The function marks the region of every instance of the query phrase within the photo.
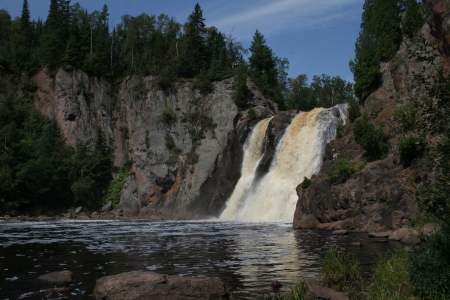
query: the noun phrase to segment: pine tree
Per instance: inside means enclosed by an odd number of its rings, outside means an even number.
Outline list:
[[[180,72],[182,77],[193,77],[199,74],[203,70],[204,72],[206,67],[205,46],[205,27],[203,15],[203,11],[198,3],[195,4],[194,11],[188,16],[188,22],[184,25],[185,30],[184,43],[185,51],[181,57]]]
[[[0,9],[0,70],[7,70],[10,68],[11,60],[11,48],[10,39],[11,29],[12,23],[10,14],[4,9]],[[0,87],[0,91],[3,92],[2,87]]]
[[[29,1],[25,0],[23,2],[23,6],[20,20],[21,22],[21,29],[24,31],[29,32],[31,29],[30,14],[28,2]]]
[[[370,25],[373,29],[376,38],[378,55],[380,60],[390,60],[396,53],[400,43],[400,7],[397,0],[377,0],[373,6],[373,15],[370,21]]]
[[[277,77],[276,62],[274,58],[272,50],[266,45],[266,41],[263,35],[256,29],[249,51],[253,54],[249,58],[249,71],[250,75],[255,81],[261,89],[274,98],[275,102],[280,100],[279,94],[277,94],[277,85],[278,87]]]
[[[404,5],[405,15],[402,26],[402,33],[411,37],[419,30],[423,23],[423,15],[420,4],[415,0],[405,0]]]
[[[43,63],[53,69],[61,65],[66,47],[66,43],[69,38],[70,3],[70,0],[51,0],[49,14],[45,23],[41,45],[41,55]]]
[[[355,46],[355,59],[350,62],[350,67],[354,75],[355,87],[355,94],[362,102],[378,87],[381,82],[381,73],[379,67],[380,61],[391,59],[395,54],[399,46],[400,40],[400,8],[397,0],[366,0],[363,7],[361,30]]]

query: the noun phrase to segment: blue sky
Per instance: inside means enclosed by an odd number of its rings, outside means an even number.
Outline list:
[[[289,77],[295,77],[300,74],[307,74],[309,79],[314,75],[327,74],[331,76],[339,76],[348,81],[353,81],[353,76],[348,67],[348,63],[354,56],[354,45],[358,34],[364,0],[233,0],[211,0],[207,1],[189,0],[94,0],[72,0],[72,4],[78,2],[90,12],[97,10],[101,10],[104,4],[108,5],[111,24],[119,24],[122,15],[127,14],[134,16],[144,13],[151,15],[158,15],[162,13],[175,18],[179,23],[184,23],[198,1],[202,8],[206,25],[216,27],[223,33],[232,35],[248,49],[257,28],[265,37],[268,45],[277,56],[288,59],[290,63]],[[32,19],[47,18],[50,0],[28,0]],[[0,0],[0,7],[8,10],[13,18],[21,15],[22,0]]]

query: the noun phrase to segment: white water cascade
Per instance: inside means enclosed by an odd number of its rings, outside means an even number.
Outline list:
[[[340,120],[345,121],[347,106],[339,105],[329,109],[317,108],[309,112],[302,112],[296,115],[276,147],[274,158],[268,171],[263,177],[257,179],[256,170],[264,151],[263,146],[267,129],[270,119],[261,120],[254,129],[244,148],[244,158],[240,178],[219,219],[231,221],[292,221],[298,197],[296,193],[296,187],[303,181],[304,177],[310,177],[319,172],[322,164],[326,144],[335,138],[337,126]]]

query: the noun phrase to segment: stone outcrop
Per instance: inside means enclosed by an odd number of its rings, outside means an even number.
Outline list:
[[[361,111],[369,116],[372,124],[378,127],[382,124],[390,136],[388,156],[383,159],[366,163],[364,150],[355,142],[352,132],[352,124],[346,124],[344,137],[331,142],[326,146],[326,156],[321,172],[311,178],[311,185],[307,188],[297,187],[298,200],[293,222],[296,228],[315,228],[334,230],[360,230],[370,232],[382,232],[390,230],[397,230],[408,227],[418,215],[419,211],[414,199],[416,190],[424,179],[433,175],[422,170],[404,167],[396,146],[398,141],[404,135],[394,116],[395,110],[402,109],[402,100],[423,96],[424,90],[415,81],[414,74],[421,72],[424,64],[409,57],[409,51],[417,49],[417,40],[404,37],[397,54],[389,61],[380,63],[383,75],[381,87],[366,99]],[[436,59],[447,65],[450,52],[450,15],[447,1],[442,0],[424,1],[423,5],[427,12],[426,22],[419,32],[433,43],[437,42],[439,54]],[[333,185],[329,177],[334,162],[341,157],[349,157],[352,165],[361,164],[361,170],[344,183]],[[431,74],[433,70],[429,68],[425,71]]]
[[[317,300],[327,299],[328,300],[349,300],[348,293],[342,292],[338,292],[330,288],[329,288],[322,286],[318,280],[310,278],[307,278],[306,281],[309,287],[306,295],[306,299]]]
[[[166,275],[149,272],[133,271],[131,272],[123,273],[116,275],[103,277],[98,280],[94,290],[94,295],[97,300],[120,300],[143,299],[166,300],[198,299],[209,300],[233,299],[228,289],[220,279],[216,278],[195,278],[182,276]]]
[[[68,142],[74,145],[79,141],[86,142],[94,136],[97,126],[102,129],[114,152],[115,164],[121,166],[129,158],[132,162],[132,168],[123,188],[120,202],[125,217],[154,218],[196,218],[218,215],[239,177],[243,143],[255,122],[248,119],[247,110],[239,111],[232,98],[233,91],[233,78],[214,83],[214,91],[207,95],[201,95],[192,82],[187,81],[175,83],[173,88],[164,90],[157,85],[153,77],[143,77],[131,76],[123,79],[120,85],[113,85],[103,78],[88,75],[81,71],[67,71],[60,69],[53,78],[44,69],[33,77],[33,81],[38,87],[35,99],[35,107],[45,114],[57,120]],[[259,119],[277,113],[277,105],[264,97],[253,82],[248,81],[249,95],[248,102]]]
[[[390,236],[389,234],[389,239],[399,241],[405,244],[412,244],[410,243],[416,244],[420,242],[421,241],[419,232],[415,230],[407,228],[402,228],[395,230]]]
[[[73,280],[73,274],[71,271],[65,270],[63,271],[59,271],[53,272],[39,276],[38,278],[39,280],[54,284],[64,284],[71,283]]]

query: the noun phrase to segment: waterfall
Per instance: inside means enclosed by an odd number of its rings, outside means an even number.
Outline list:
[[[264,136],[270,120],[266,119],[260,122],[254,129],[244,149],[245,153],[242,168],[241,176],[220,217],[221,220],[247,221],[292,221],[298,197],[296,193],[296,187],[303,181],[304,177],[310,177],[320,171],[323,159],[326,144],[335,138],[336,128],[340,120],[345,121],[347,105],[339,105],[329,109],[317,108],[309,112],[302,112],[296,115],[286,130],[283,136],[277,145],[273,160],[268,171],[263,177],[257,178],[256,173],[259,160],[263,153]]]
[[[252,133],[244,146],[244,155],[241,172],[241,176],[231,196],[227,202],[226,208],[221,215],[220,219],[234,219],[235,212],[240,211],[241,210],[245,200],[250,196],[249,194],[255,179],[258,163],[262,156],[265,137],[267,128],[272,118],[268,118],[259,122],[252,131]]]

